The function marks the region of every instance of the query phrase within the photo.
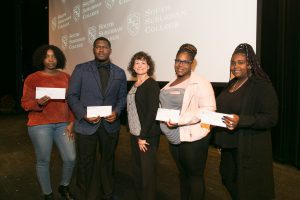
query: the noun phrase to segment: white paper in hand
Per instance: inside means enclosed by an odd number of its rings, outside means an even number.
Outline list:
[[[177,123],[179,122],[180,110],[170,109],[158,108],[157,114],[156,116],[156,120],[161,121],[168,122]]]
[[[88,118],[95,117],[99,117],[97,116],[104,117],[108,116],[112,114],[112,106],[88,106],[87,109],[87,116]]]
[[[65,99],[66,93],[66,88],[58,88],[42,87],[36,87],[36,99],[39,99],[46,95],[50,97],[52,99]]]
[[[202,111],[200,115],[201,119],[201,123],[203,123],[213,125],[215,126],[226,127],[226,124],[224,123],[222,118],[225,116],[232,117],[233,117],[232,115],[228,114],[221,113],[210,111]]]

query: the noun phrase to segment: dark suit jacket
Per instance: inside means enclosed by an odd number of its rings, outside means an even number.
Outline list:
[[[124,70],[117,66],[113,64],[110,65],[110,74],[105,95],[102,94],[101,89],[101,83],[95,59],[91,61],[87,62],[77,65],[72,73],[67,94],[67,99],[70,106],[76,118],[74,127],[76,132],[85,135],[90,135],[96,132],[101,123],[95,124],[91,124],[86,121],[83,117],[87,112],[87,106],[105,106],[112,105],[112,110],[117,112],[120,117],[121,111],[126,107],[127,84],[126,77]],[[104,128],[110,133],[118,132],[120,128],[120,119],[118,118],[115,122],[109,123],[103,119]]]

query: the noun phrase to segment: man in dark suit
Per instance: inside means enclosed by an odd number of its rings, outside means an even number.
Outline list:
[[[120,127],[120,121],[119,117],[126,104],[127,87],[126,76],[124,70],[110,62],[111,44],[109,40],[103,37],[99,37],[94,41],[93,48],[95,59],[81,64],[77,65],[74,70],[71,77],[67,95],[67,100],[76,118],[74,127],[76,134],[77,156],[78,169],[77,178],[77,184],[80,190],[81,200],[86,199],[90,200],[96,198],[96,194],[92,192],[94,168],[96,160],[96,152],[97,144],[99,141],[99,151],[101,156],[100,163],[100,177],[95,178],[100,181],[100,194],[102,199],[114,199],[114,183],[113,179],[114,161],[114,157],[115,149],[117,144]],[[106,117],[87,117],[87,106],[112,106],[112,114]]]

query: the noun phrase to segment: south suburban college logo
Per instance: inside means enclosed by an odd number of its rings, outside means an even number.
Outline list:
[[[57,26],[57,19],[55,16],[53,19],[52,17],[51,24],[52,30],[55,31]]]
[[[76,23],[80,18],[80,5],[76,5],[73,9],[73,18]]]
[[[97,30],[96,26],[91,26],[93,27],[89,27],[88,30],[88,41],[90,44],[94,44],[93,43],[97,36]]]
[[[105,6],[109,9],[111,9],[114,5],[115,0],[105,0]]]
[[[140,27],[140,17],[138,13],[133,13],[127,16],[127,29],[128,33],[132,36],[136,36],[139,31]]]
[[[61,37],[62,47],[63,49],[67,49],[68,45],[68,35],[64,35]]]

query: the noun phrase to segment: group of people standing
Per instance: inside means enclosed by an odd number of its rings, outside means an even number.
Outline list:
[[[58,148],[63,162],[61,182],[58,191],[62,199],[73,200],[71,199],[90,200],[94,199],[111,200],[118,199],[114,192],[114,157],[120,129],[120,114],[127,106],[127,112],[132,154],[132,176],[137,199],[156,200],[156,159],[161,133],[168,139],[170,151],[179,172],[181,200],[199,200],[205,198],[205,188],[204,173],[211,136],[210,132],[214,132],[214,142],[221,152],[220,171],[223,183],[233,199],[274,199],[274,190],[272,160],[272,150],[270,128],[276,125],[278,105],[276,94],[270,80],[261,68],[253,49],[249,44],[240,44],[233,52],[230,63],[230,72],[234,76],[216,99],[210,82],[193,72],[192,68],[197,51],[196,47],[191,44],[182,44],[176,55],[174,66],[176,77],[160,90],[159,84],[152,78],[155,64],[150,55],[142,51],[135,53],[129,62],[128,71],[136,80],[128,93],[125,71],[112,63],[110,57],[112,50],[110,41],[101,36],[94,41],[93,50],[95,59],[76,66],[71,76],[61,71],[65,66],[66,58],[60,49],[52,45],[43,45],[33,55],[33,64],[41,69],[26,78],[23,91],[22,107],[29,112],[28,131],[34,147],[37,161],[36,167],[38,177],[45,199],[54,199],[50,181],[49,166],[53,141]],[[34,98],[36,87],[54,87],[67,89],[66,100],[56,100],[46,96],[39,99]],[[215,127],[201,122],[201,111],[216,111],[232,115],[222,119],[227,127]],[[155,120],[158,107],[180,110],[178,124],[171,121],[161,122]],[[87,106],[112,106],[111,115],[104,117],[87,117]],[[76,178],[79,194],[75,196],[70,192],[69,187],[75,163],[77,171]],[[97,147],[100,155],[99,170],[97,164]],[[97,186],[97,195],[92,189]]]

